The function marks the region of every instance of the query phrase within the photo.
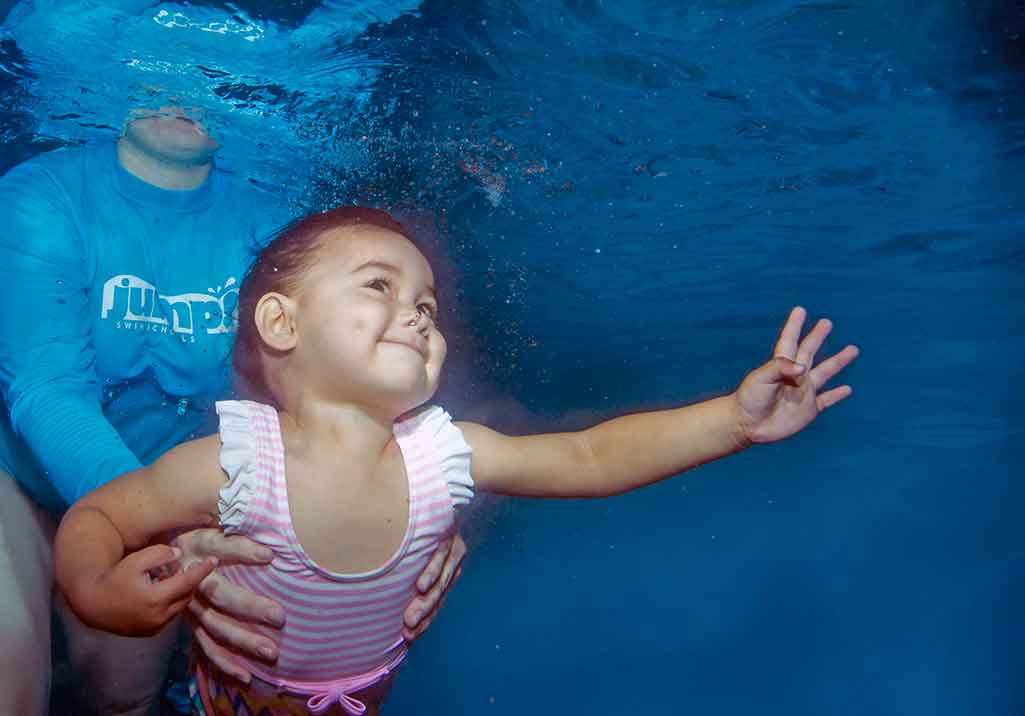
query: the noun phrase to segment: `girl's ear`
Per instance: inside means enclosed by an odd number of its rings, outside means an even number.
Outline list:
[[[259,300],[254,311],[254,321],[263,342],[270,348],[280,351],[288,351],[295,347],[297,336],[295,322],[295,301],[280,293],[270,292],[263,295]]]

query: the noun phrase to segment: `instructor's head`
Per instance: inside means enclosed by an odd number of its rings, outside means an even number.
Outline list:
[[[199,113],[172,106],[165,106],[156,110],[146,109],[133,110],[125,126],[122,141],[128,143],[134,151],[162,162],[186,165],[203,165],[211,163],[219,146],[218,142],[209,136],[200,121]]]

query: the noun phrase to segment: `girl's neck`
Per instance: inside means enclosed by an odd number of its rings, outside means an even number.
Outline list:
[[[381,455],[393,438],[393,421],[386,416],[372,414],[361,407],[351,404],[332,404],[308,399],[295,401],[290,405],[286,405],[281,417],[283,425],[295,438],[295,447],[311,454],[325,452],[336,453],[340,450],[351,450],[370,455]]]

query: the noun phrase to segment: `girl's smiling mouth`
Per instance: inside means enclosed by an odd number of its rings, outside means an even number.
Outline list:
[[[427,348],[426,341],[422,340],[418,341],[414,339],[382,339],[381,342],[404,346],[416,352],[426,361],[427,356]]]

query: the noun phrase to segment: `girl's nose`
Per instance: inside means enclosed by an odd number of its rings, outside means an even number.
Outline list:
[[[404,308],[399,321],[404,325],[415,328],[420,329],[424,326],[426,322],[420,311],[415,307]]]

